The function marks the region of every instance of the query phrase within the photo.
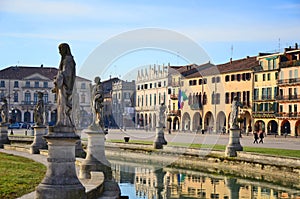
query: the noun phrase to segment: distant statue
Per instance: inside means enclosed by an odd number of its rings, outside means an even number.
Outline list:
[[[43,94],[42,92],[38,92],[38,101],[34,111],[34,121],[37,126],[43,125],[44,123],[44,114],[45,110],[44,107]]]
[[[159,108],[159,127],[165,127],[165,116],[166,108],[167,108],[165,104],[163,103],[162,103]]]
[[[55,77],[54,84],[55,86],[52,92],[56,93],[57,97],[57,121],[56,126],[65,126],[74,127],[71,117],[72,109],[72,93],[75,80],[76,76],[76,67],[75,69],[76,64],[71,53],[71,51],[69,45],[65,43],[63,43],[59,45],[59,52],[61,55],[61,60],[56,78]]]
[[[243,105],[238,101],[238,97],[236,96],[235,96],[232,102],[231,119],[230,117],[231,126],[232,128],[236,127],[234,128],[238,127],[238,122],[237,120],[239,111],[238,113],[238,107],[242,107]]]
[[[97,125],[103,129],[104,129],[103,114],[103,108],[104,96],[104,92],[100,77],[95,77],[94,82],[95,84],[91,86],[91,104],[93,115],[93,122],[91,126]]]
[[[1,123],[3,124],[8,123],[8,106],[7,99],[5,98],[3,98],[0,110],[1,110],[1,117],[2,121]]]

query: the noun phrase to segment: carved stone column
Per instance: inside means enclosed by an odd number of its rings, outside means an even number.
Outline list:
[[[33,142],[30,147],[30,153],[33,154],[38,154],[41,152],[38,150],[43,149],[47,149],[47,145],[46,141],[43,137],[46,133],[46,131],[44,130],[48,129],[44,126],[33,126],[34,130],[34,138]]]
[[[8,124],[0,124],[0,148],[4,148],[4,144],[8,144],[9,143],[8,134]]]
[[[71,127],[50,127],[49,132],[44,138],[46,138],[48,145],[48,150],[49,154],[47,159],[48,163],[46,175],[42,182],[38,186],[36,189],[36,199],[50,199],[54,198],[73,199],[86,199],[85,187],[82,185],[77,176],[75,166],[75,146],[76,142],[79,138]]]
[[[234,127],[230,129],[229,140],[229,142],[227,146],[226,145],[225,156],[230,157],[235,157],[237,156],[237,152],[235,151],[243,151],[243,148],[240,143],[240,130],[238,127]]]

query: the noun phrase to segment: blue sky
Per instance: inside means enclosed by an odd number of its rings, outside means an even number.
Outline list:
[[[131,0],[123,1],[111,0],[107,1],[93,0],[0,0],[0,69],[13,65],[28,66],[38,66],[42,64],[57,67],[60,59],[57,48],[59,43],[66,42],[70,44],[77,64],[77,72],[82,70],[82,66],[91,53],[99,46],[108,40],[127,31],[146,28],[155,28],[171,30],[188,37],[204,49],[214,63],[218,64],[228,62],[231,56],[235,59],[256,55],[260,52],[273,52],[296,43],[300,43],[300,0],[254,0],[250,1],[242,0],[228,0],[224,1],[208,0]],[[166,53],[159,50],[149,50],[144,51],[141,49],[137,51],[124,54],[117,59],[112,60],[105,74],[96,74],[98,71],[93,71],[95,75],[101,75],[105,79],[109,75],[122,77],[131,68],[151,64],[165,64],[169,62],[173,65],[184,64],[189,62],[181,58],[181,52]],[[99,56],[106,57],[105,53]]]

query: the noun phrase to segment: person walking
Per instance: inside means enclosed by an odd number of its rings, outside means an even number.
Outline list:
[[[255,131],[253,132],[254,138],[254,142],[252,143],[257,143],[258,145],[258,141],[259,137],[257,131]]]
[[[262,143],[263,145],[264,133],[265,132],[260,132],[259,137],[260,138],[259,143]]]

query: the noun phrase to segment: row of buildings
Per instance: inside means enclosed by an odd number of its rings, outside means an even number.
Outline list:
[[[185,66],[153,66],[139,71],[136,80],[136,101],[135,112],[136,124],[141,127],[149,129],[155,128],[156,122],[157,110],[162,102],[168,107],[167,115],[166,127],[172,131],[205,131],[209,133],[226,133],[230,128],[230,124],[229,120],[231,111],[231,104],[234,96],[237,96],[243,105],[240,110],[238,121],[239,121],[242,132],[248,133],[254,130],[264,132],[270,134],[289,134],[296,137],[300,132],[300,98],[298,94],[300,87],[299,68],[300,70],[300,50],[296,43],[295,47],[286,48],[283,53],[260,53],[256,56],[248,57],[237,60],[231,60],[227,63],[216,65],[209,63],[199,65],[193,64]]]
[[[298,92],[300,88],[300,79],[298,70],[300,69],[300,50],[296,43],[295,47],[290,47],[279,53],[259,53],[258,55],[237,60],[231,60],[227,63],[216,65],[209,63],[200,65],[192,64],[184,66],[154,65],[137,71],[137,78],[133,81],[124,81],[117,78],[111,78],[102,82],[105,94],[104,107],[104,122],[107,127],[128,128],[140,128],[148,130],[156,130],[158,107],[163,103],[167,106],[166,129],[173,131],[199,131],[211,133],[226,133],[230,128],[229,120],[231,111],[231,102],[236,95],[243,105],[240,109],[238,121],[243,132],[248,133],[254,130],[272,134],[289,134],[296,137],[300,132],[300,96]],[[37,67],[11,66],[0,71],[0,98],[6,97],[9,103],[10,111],[15,121],[24,122],[33,122],[33,112],[37,99],[37,92],[41,90],[44,94],[45,106],[46,110],[45,117],[48,123],[54,123],[56,119],[56,96],[51,92],[54,77],[57,73],[57,69],[50,67]],[[93,81],[77,76],[74,92],[74,121],[79,128],[88,126],[91,120],[90,97],[90,85]]]

